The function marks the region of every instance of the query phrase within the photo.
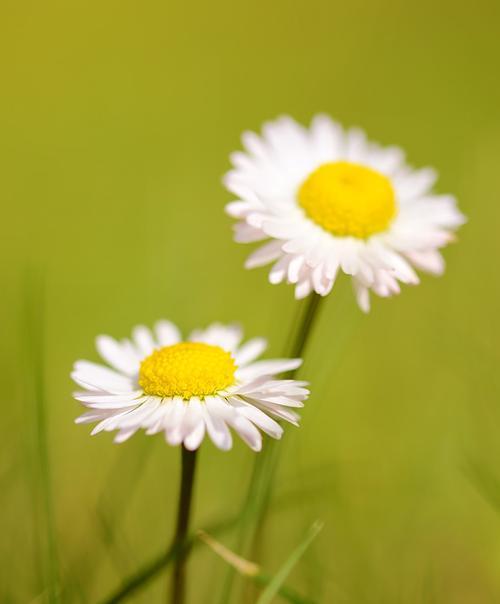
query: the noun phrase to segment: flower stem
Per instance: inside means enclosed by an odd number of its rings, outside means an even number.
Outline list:
[[[176,530],[174,540],[174,546],[177,551],[177,555],[173,571],[170,602],[173,604],[185,604],[185,585],[186,563],[188,552],[186,545],[188,534],[188,530],[192,499],[192,495],[196,464],[196,451],[190,451],[182,445],[181,452],[182,458],[181,481],[179,499]]]
[[[323,299],[320,295],[314,293],[308,298],[306,309],[303,314],[299,327],[296,333],[292,344],[290,348],[290,357],[295,358],[302,357],[304,353],[316,319],[319,313],[320,304]],[[297,370],[293,371],[295,376]]]
[[[278,465],[279,456],[282,446],[278,446],[278,442],[269,439],[265,448],[255,459],[253,471],[246,494],[245,500],[240,512],[240,530],[237,539],[237,546],[236,551],[245,557],[253,547],[265,516],[270,498],[273,481]],[[301,311],[297,329],[291,331],[291,338],[287,345],[287,356],[294,358],[303,357],[308,345],[315,324],[317,320],[323,298],[314,292],[308,299],[305,309]],[[221,604],[226,604],[231,598],[235,573],[230,569],[222,590]],[[288,377],[295,378],[298,370],[294,370]]]
[[[254,525],[253,533],[250,537],[251,542],[255,543],[256,537],[262,527],[262,522],[266,513],[282,447],[277,441],[272,440],[261,454],[255,461],[257,468],[264,466],[265,471],[258,476],[260,500],[256,509],[257,513],[253,521]],[[288,344],[288,351],[287,355],[291,358],[303,358],[318,316],[323,297],[314,292],[307,301],[307,305],[301,316],[299,325],[292,337],[292,342]],[[289,379],[295,379],[300,367],[287,374]],[[256,485],[251,483],[248,492],[247,500],[251,498]]]

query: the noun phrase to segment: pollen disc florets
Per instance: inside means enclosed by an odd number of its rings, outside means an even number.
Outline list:
[[[183,342],[158,349],[142,361],[139,374],[139,384],[147,394],[164,397],[170,397],[179,396],[185,399],[213,395],[235,383],[235,372],[237,368],[231,354],[218,346],[195,342]]]
[[[300,187],[298,194],[299,203],[309,217],[326,230],[338,236],[351,236],[359,238],[366,238],[375,233],[386,230],[396,213],[396,204],[394,191],[389,179],[379,172],[368,167],[345,161],[337,161],[323,164],[310,174]]]

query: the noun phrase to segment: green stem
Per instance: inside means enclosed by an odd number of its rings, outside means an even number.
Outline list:
[[[193,546],[197,546],[199,542],[194,535],[190,535],[184,542],[180,548],[174,543],[164,553],[157,556],[145,564],[136,572],[127,578],[119,588],[109,596],[101,601],[101,604],[116,604],[123,601],[133,594],[137,590],[142,588],[168,567],[178,556],[183,549],[188,553]],[[231,518],[230,520],[211,525],[206,530],[212,534],[218,534],[223,533],[233,528],[237,521],[237,518]]]
[[[192,500],[192,495],[196,464],[196,451],[189,451],[182,445],[182,458],[181,483],[178,508],[176,532],[174,539],[174,546],[178,551],[173,572],[170,604],[184,604],[185,600],[185,586],[186,564],[188,550],[184,546],[187,539],[189,522]]]
[[[319,309],[324,298],[314,292],[308,299],[306,309],[303,314],[301,322],[297,331],[292,345],[290,349],[290,356],[293,358],[303,357],[311,334],[316,320],[319,314]],[[294,370],[293,375],[298,371]]]
[[[144,588],[149,582],[161,575],[176,558],[181,550],[173,544],[166,551],[151,559],[139,568],[136,572],[129,576],[123,581],[122,585],[106,598],[100,601],[100,604],[116,604],[125,600],[135,592],[140,589]],[[211,524],[205,527],[205,532],[215,536],[220,536],[232,530],[241,524],[241,518],[239,513],[238,515],[222,521]],[[192,548],[196,548],[201,542],[195,535],[191,534],[184,543],[182,548],[189,552]],[[291,501],[295,500],[295,491],[284,493],[280,499],[280,509],[284,509],[285,506],[290,505]],[[270,579],[265,575],[260,574],[255,577],[254,581],[263,585],[268,583]],[[306,600],[307,604],[311,603]]]
[[[245,556],[255,542],[257,533],[265,515],[271,495],[271,487],[277,468],[281,448],[276,441],[270,440],[266,443],[266,448],[255,458],[254,467],[240,516],[242,520],[241,529],[238,540],[237,551]],[[305,308],[302,312],[299,325],[292,337],[292,341],[287,345],[288,355],[292,358],[302,358],[306,351],[316,321],[319,315],[319,311],[323,298],[314,292],[308,299]],[[230,569],[223,590],[221,603],[227,603],[230,599],[235,573]],[[295,377],[298,370],[295,370],[288,375],[291,379]]]
[[[125,581],[125,583],[114,593],[104,600],[103,599],[101,604],[116,604],[123,601],[133,594],[138,588],[143,587],[175,559],[178,552],[177,548],[172,545],[164,554],[152,560]]]

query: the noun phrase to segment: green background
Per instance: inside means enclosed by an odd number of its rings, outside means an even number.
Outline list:
[[[321,602],[363,604],[421,603],[480,604],[500,602],[500,439],[498,286],[500,166],[499,8],[495,2],[310,1],[306,2],[121,2],[3,0],[0,12],[0,192],[2,203],[2,294],[0,514],[0,601],[8,603],[49,601],[42,579],[48,573],[37,402],[46,414],[57,557],[64,602],[99,602],[129,573],[166,547],[171,534],[179,471],[179,451],[142,434],[117,447],[108,434],[90,438],[88,427],[73,425],[80,408],[71,398],[70,366],[77,358],[97,359],[92,340],[101,332],[124,338],[134,325],[168,317],[186,330],[215,320],[243,322],[248,336],[268,335],[271,355],[281,355],[298,307],[288,286],[268,286],[265,269],[243,271],[243,261],[253,247],[233,244],[224,204],[231,199],[220,183],[231,151],[239,148],[239,134],[285,112],[306,123],[316,111],[327,112],[347,125],[361,125],[374,140],[402,145],[415,165],[433,165],[440,171],[439,191],[455,193],[470,222],[459,232],[459,241],[444,252],[449,266],[443,278],[424,277],[420,285],[391,300],[374,299],[372,313],[365,317],[355,306],[347,279],[342,279],[325,304],[301,374],[313,384],[300,429],[287,429],[271,508],[255,556],[273,574],[315,519],[324,520],[326,526],[289,578],[289,584]],[[231,453],[221,453],[206,441],[201,449],[194,524],[201,527],[239,511],[255,455],[239,442]],[[189,604],[220,602],[226,566],[203,545],[191,558]],[[33,392],[33,357],[41,336],[26,328],[26,306],[43,330],[43,400]],[[167,579],[164,575],[130,601],[162,602]],[[34,289],[36,279],[45,281],[44,304]],[[256,601],[236,591],[232,602]],[[219,539],[233,547],[235,536],[228,532]]]

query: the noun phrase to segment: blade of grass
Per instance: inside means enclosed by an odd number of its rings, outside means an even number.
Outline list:
[[[291,588],[286,585],[281,585],[278,590],[277,595],[291,604],[317,604],[317,601],[309,598],[306,598],[296,592]],[[254,582],[261,587],[269,587],[274,577],[263,573],[253,577]]]
[[[468,480],[482,497],[492,506],[497,513],[500,513],[500,479],[490,470],[483,464],[470,458],[463,466],[463,472]]]
[[[303,540],[295,550],[290,555],[269,583],[258,599],[257,604],[270,604],[277,594],[293,568],[304,554],[307,549],[323,528],[323,524],[317,520],[311,527]]]
[[[265,587],[271,584],[273,577],[264,573],[258,565],[239,556],[204,531],[198,531],[198,537],[207,545],[219,556],[230,565],[241,575],[248,578],[256,583],[260,587]],[[291,604],[315,604],[312,600],[306,599],[297,593],[292,589],[285,585],[280,585],[278,589],[278,594],[285,600]]]
[[[135,498],[140,491],[139,485],[155,445],[145,439],[138,439],[133,442],[129,442],[124,448],[117,451],[115,460],[103,481],[103,485],[95,509],[96,529],[105,553],[120,576],[125,576],[130,573],[134,565],[138,563],[135,556],[135,550],[129,546],[125,534],[121,529],[125,516]],[[95,549],[84,548],[72,562],[66,573],[67,577],[84,577],[85,586],[89,587],[93,584],[96,573],[99,566],[96,562],[96,553]],[[75,580],[71,584],[68,580],[63,587],[62,598],[74,600],[81,595],[81,584]]]
[[[44,588],[46,592],[48,601],[52,604],[60,603],[59,572],[51,481],[50,457],[48,447],[47,420],[47,409],[44,378],[45,371],[44,362],[45,332],[44,328],[45,314],[45,288],[44,273],[33,270],[28,272],[26,277],[24,297],[25,319],[25,336],[28,370],[28,375],[32,376],[32,384],[31,393],[33,405],[33,415],[35,423],[36,450],[38,461],[38,480],[41,503],[43,514],[45,543]]]
[[[121,586],[109,596],[101,601],[101,604],[116,604],[123,601],[130,596],[140,588],[142,588],[168,568],[166,567],[173,562],[180,554],[190,550],[190,548],[197,546],[199,542],[194,533],[192,533],[183,544],[174,544],[169,547],[167,551],[154,558],[144,565],[135,573],[126,579]],[[221,533],[230,529],[237,523],[237,517],[230,520],[210,526],[209,532],[214,534]]]
[[[137,571],[124,580],[121,586],[107,598],[102,600],[101,604],[114,604],[124,600],[133,593],[142,588],[166,570],[167,565],[173,560],[172,548],[169,548],[167,551],[157,555],[151,559],[146,563]],[[222,534],[238,526],[241,520],[239,515],[231,519],[212,524],[207,530],[210,534],[217,535]],[[288,491],[276,500],[280,502],[280,509],[288,507],[295,498],[290,496]],[[199,544],[199,540],[190,539],[190,547],[197,547]],[[321,489],[316,487],[310,492],[315,493],[320,493]]]
[[[129,573],[135,560],[133,555],[134,549],[130,547],[121,528],[124,518],[136,495],[140,490],[139,484],[144,474],[145,467],[155,445],[144,440],[132,443],[118,453],[117,457],[104,482],[104,487],[101,492],[95,510],[98,532],[105,550],[117,572],[122,576]],[[95,572],[95,564],[91,564],[90,569],[91,574],[85,580],[90,581]]]
[[[127,579],[122,586],[115,591],[111,596],[103,600],[101,604],[116,604],[123,601],[130,596],[140,587],[144,586],[171,563],[175,560],[176,556],[182,551],[187,550],[191,544],[191,540],[188,541],[183,548],[173,545],[162,555],[144,566],[136,573]]]

